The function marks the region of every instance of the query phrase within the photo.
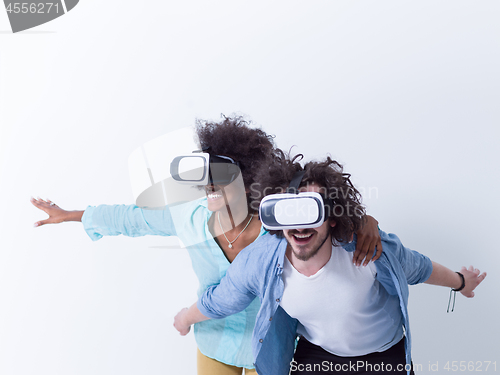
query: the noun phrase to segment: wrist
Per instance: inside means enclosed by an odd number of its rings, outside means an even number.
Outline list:
[[[180,322],[183,326],[187,328],[193,324],[191,321],[190,316],[190,309],[185,307],[184,312],[181,316]]]
[[[81,222],[81,219],[83,215],[84,211],[66,211],[64,215],[63,220],[64,222],[75,221]]]
[[[455,272],[456,280],[452,289],[452,290],[457,292],[463,290],[465,286],[465,279],[462,273],[458,272]]]

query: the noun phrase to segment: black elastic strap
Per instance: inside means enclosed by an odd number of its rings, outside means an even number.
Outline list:
[[[286,192],[288,193],[297,194],[299,193],[298,189],[305,173],[305,169],[301,171],[297,171],[292,179]]]
[[[456,292],[463,290],[465,286],[465,279],[462,273],[458,272],[456,272],[461,278],[462,282],[461,286],[457,289],[451,289]]]

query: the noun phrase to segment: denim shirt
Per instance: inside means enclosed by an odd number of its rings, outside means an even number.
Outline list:
[[[252,339],[252,347],[256,370],[259,375],[288,375],[294,353],[297,325],[298,321],[287,314],[279,304],[284,292],[282,276],[284,258],[287,246],[286,239],[268,234],[260,238],[242,251],[228,269],[226,275],[219,284],[208,288],[198,300],[197,305],[201,313],[209,318],[220,319],[245,309],[258,296],[262,306],[258,312]],[[407,364],[411,363],[411,337],[407,307],[409,292],[408,286],[426,281],[432,272],[432,263],[428,257],[404,247],[397,236],[380,231],[384,251],[381,256],[375,263],[377,271],[376,278],[391,295],[397,295],[400,302],[400,312],[404,321],[406,360]],[[355,251],[356,237],[353,242],[342,245],[346,251]],[[400,319],[399,315],[393,319]]]

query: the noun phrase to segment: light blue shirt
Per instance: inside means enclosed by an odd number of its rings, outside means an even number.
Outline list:
[[[252,346],[256,370],[259,375],[288,375],[294,352],[297,327],[298,321],[287,314],[279,304],[283,295],[284,287],[282,276],[285,253],[287,245],[286,239],[265,234],[239,253],[219,285],[210,287],[199,299],[197,305],[201,313],[210,318],[221,318],[237,313],[245,308],[258,296],[261,302],[252,339]],[[411,363],[411,335],[407,308],[409,292],[408,286],[426,281],[432,272],[432,263],[428,257],[404,247],[397,236],[380,231],[384,253],[375,263],[377,271],[376,278],[389,294],[398,296],[400,309],[388,311],[395,321],[402,320],[405,331],[405,347],[407,364]],[[356,244],[356,240],[343,246],[346,251],[354,251]]]
[[[191,258],[193,269],[199,280],[198,296],[210,286],[217,285],[224,276],[230,264],[208,229],[208,221],[213,212],[208,211],[206,197],[196,201],[164,209],[142,209],[134,205],[121,205],[88,207],[83,214],[82,221],[85,230],[92,240],[99,240],[102,236],[123,235],[134,237],[148,235],[176,236],[184,243]],[[256,300],[236,314],[220,320],[209,320],[195,324],[194,329],[195,338],[200,351],[206,356],[227,364],[240,367],[253,368],[253,359],[251,349],[251,337],[257,313],[260,307],[260,301]],[[259,237],[267,232],[262,228]],[[165,285],[165,294],[170,286]]]

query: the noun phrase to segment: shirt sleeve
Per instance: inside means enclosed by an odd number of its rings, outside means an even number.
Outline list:
[[[432,262],[428,257],[416,251],[404,247],[399,238],[394,234],[390,233],[388,234],[382,231],[380,233],[382,238],[384,251],[388,250],[394,253],[402,267],[404,273],[406,277],[408,284],[412,285],[425,282],[429,278],[432,271]]]
[[[197,303],[197,307],[203,315],[213,319],[220,319],[239,312],[245,309],[256,298],[257,294],[254,287],[252,286],[253,282],[247,266],[247,258],[240,253],[235,259],[228,269],[225,276],[221,279],[220,284],[211,286],[201,295]]]
[[[133,205],[101,205],[96,207],[90,206],[85,210],[81,220],[85,231],[94,242],[104,236],[115,236],[120,234],[131,237],[135,237],[147,235],[156,235],[171,236],[176,235],[175,227],[169,209],[165,207],[161,209],[143,209]]]

